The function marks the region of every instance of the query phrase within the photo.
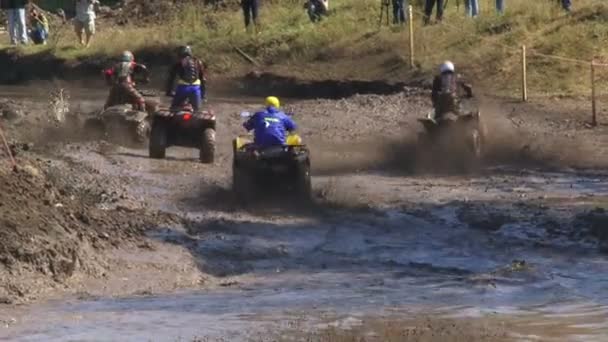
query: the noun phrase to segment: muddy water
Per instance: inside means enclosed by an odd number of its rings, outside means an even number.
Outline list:
[[[483,315],[503,316],[521,320],[513,334],[551,336],[561,330],[563,340],[603,341],[608,334],[608,261],[592,251],[570,251],[559,248],[535,248],[532,242],[498,234],[481,234],[466,227],[451,215],[448,207],[438,214],[449,220],[447,225],[437,225],[397,211],[390,211],[375,215],[335,216],[321,221],[288,223],[275,220],[271,222],[211,221],[194,234],[195,242],[185,243],[180,233],[171,231],[157,232],[154,237],[177,243],[184,243],[199,260],[206,271],[224,278],[230,288],[147,297],[64,302],[35,308],[24,315],[21,324],[3,331],[6,337],[27,341],[104,340],[170,340],[176,337],[208,336],[241,340],[255,332],[280,328],[277,322],[304,320],[308,324],[324,323],[324,317],[357,317],[382,314],[409,315],[434,313],[438,317],[477,317]],[[514,259],[525,259],[528,265],[521,270],[509,267]],[[550,331],[543,331],[548,326],[553,326]]]
[[[516,340],[603,341],[608,340],[608,259],[599,253],[593,241],[569,239],[565,234],[552,234],[537,225],[540,221],[511,213],[516,219],[495,230],[475,230],[457,214],[461,206],[453,201],[517,203],[542,199],[568,204],[588,202],[595,197],[608,196],[608,176],[600,173],[548,172],[501,167],[476,177],[414,177],[364,173],[334,177],[314,176],[315,187],[332,189],[339,203],[344,198],[360,200],[376,208],[368,211],[320,208],[304,212],[278,209],[269,214],[242,210],[228,203],[209,207],[201,196],[229,192],[227,169],[229,157],[221,150],[218,165],[206,167],[193,162],[191,150],[172,149],[168,160],[158,161],[145,158],[147,151],[117,147],[109,153],[91,153],[95,148],[85,144],[76,149],[66,149],[66,154],[105,173],[132,179],[131,192],[159,208],[184,212],[199,222],[188,230],[167,228],[150,231],[150,238],[187,249],[203,271],[219,282],[201,290],[158,295],[117,298],[72,299],[11,310],[12,321],[0,330],[0,339],[25,341],[173,341],[179,338],[206,337],[237,341],[282,328],[293,321],[311,330],[325,323],[381,315],[407,317],[426,315],[437,317],[495,317],[514,323],[508,332]],[[423,208],[424,215],[403,205],[413,202]]]
[[[553,239],[528,223],[510,224],[495,232],[478,231],[459,220],[450,200],[463,194],[445,195],[444,189],[459,187],[471,198],[476,193],[492,197],[527,194],[554,197],[586,196],[587,189],[596,189],[595,195],[608,195],[606,176],[553,173],[541,180],[541,173],[531,171],[469,179],[447,178],[437,184],[436,195],[426,194],[442,204],[430,208],[423,219],[398,208],[365,213],[333,211],[320,216],[286,214],[277,216],[201,211],[186,205],[175,205],[180,210],[189,209],[203,219],[187,235],[183,231],[168,229],[151,232],[151,238],[185,246],[199,262],[204,271],[221,279],[224,285],[200,291],[141,297],[58,302],[29,309],[16,316],[19,323],[1,332],[6,338],[27,341],[101,340],[170,341],[178,337],[203,336],[238,341],[266,331],[280,329],[291,320],[312,328],[332,320],[381,315],[412,316],[429,313],[437,317],[497,317],[516,323],[509,333],[517,339],[604,341],[608,335],[608,260],[583,242],[565,248],[561,238]],[[132,172],[149,177],[142,180],[151,186],[146,194],[152,195],[163,188],[154,175],[168,173],[166,161],[154,162],[131,156],[146,153],[129,149],[130,153],[118,158],[131,166]],[[345,181],[358,182],[362,176],[380,192],[390,188],[404,192],[415,183],[427,183],[423,178],[403,179],[380,175],[347,176]],[[175,186],[187,181],[188,177],[165,179]],[[514,265],[513,260],[525,260],[525,266]],[[498,185],[489,190],[487,181]],[[165,187],[164,198],[171,190]],[[317,184],[328,181],[320,177]]]

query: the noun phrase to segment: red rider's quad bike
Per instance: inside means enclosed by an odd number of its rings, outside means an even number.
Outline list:
[[[215,154],[216,146],[215,136],[216,128],[216,117],[212,111],[203,111],[196,113],[193,112],[191,105],[187,104],[178,110],[175,110],[163,108],[155,112],[151,119],[151,129],[149,145],[149,158],[160,159],[165,158],[167,148],[173,146],[187,147],[199,149],[199,157],[201,162],[206,163],[213,163]]]

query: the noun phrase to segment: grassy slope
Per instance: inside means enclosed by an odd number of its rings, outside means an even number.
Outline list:
[[[70,59],[113,55],[124,49],[159,49],[166,52],[168,47],[184,43],[192,44],[196,51],[208,60],[216,73],[233,73],[246,63],[231,47],[237,46],[253,56],[270,70],[311,78],[375,78],[394,79],[406,77],[411,71],[407,64],[407,29],[395,27],[378,29],[379,0],[333,0],[331,4],[333,15],[319,25],[310,23],[298,1],[276,0],[262,10],[263,27],[258,35],[247,34],[243,29],[242,16],[239,10],[214,12],[206,8],[186,6],[184,13],[176,13],[163,27],[153,26],[134,28],[100,26],[100,31],[93,46],[87,50],[75,48],[72,28],[65,26],[56,33],[57,43],[47,47],[28,47],[26,53],[49,49],[59,57]],[[468,73],[497,90],[516,95],[520,86],[520,46],[525,43],[529,49],[542,53],[587,60],[595,56],[601,60],[605,56],[608,37],[608,5],[602,5],[603,0],[578,0],[573,15],[566,15],[552,0],[509,0],[507,15],[496,16],[492,6],[493,0],[481,0],[482,14],[476,21],[464,17],[462,6],[459,11],[451,0],[444,24],[422,27],[419,8],[415,8],[415,35],[417,64],[423,70],[431,70],[443,59],[452,59]],[[530,56],[528,69],[531,95],[544,93],[569,95],[589,93],[589,66]],[[599,72],[600,79],[608,74],[602,68]]]

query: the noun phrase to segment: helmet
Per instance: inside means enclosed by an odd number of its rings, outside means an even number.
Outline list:
[[[455,70],[454,64],[450,61],[446,61],[442,63],[440,67],[440,71],[441,73],[450,72],[454,72]]]
[[[134,56],[132,52],[130,51],[124,51],[121,55],[121,61],[124,62],[131,62],[134,60]]]
[[[182,46],[178,48],[178,53],[180,57],[191,56],[192,54],[192,52],[191,47],[186,45],[187,46]]]
[[[271,106],[276,108],[280,108],[280,102],[278,98],[274,96],[270,96],[266,98],[265,101],[266,106]]]

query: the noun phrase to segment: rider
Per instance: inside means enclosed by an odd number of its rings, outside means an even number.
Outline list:
[[[435,120],[439,119],[445,114],[449,112],[460,113],[459,100],[462,94],[458,91],[461,87],[465,92],[465,96],[469,98],[473,96],[471,85],[464,82],[455,72],[455,68],[453,63],[449,61],[446,61],[440,65],[440,74],[434,78],[433,83],[431,99],[435,110]]]
[[[128,103],[132,104],[134,110],[138,110],[145,111],[145,99],[135,87],[133,76],[140,73],[145,75],[146,80],[148,80],[149,72],[145,65],[136,63],[132,52],[128,51],[124,51],[121,56],[121,61],[110,68],[104,70],[104,74],[106,81],[111,87],[104,109],[106,109],[111,106]]]
[[[195,112],[200,110],[202,100],[204,96],[202,89],[206,80],[205,77],[205,67],[201,60],[193,56],[190,46],[183,46],[178,49],[178,56],[179,60],[173,66],[170,70],[169,77],[167,82],[166,91],[167,96],[173,95],[173,87],[176,77],[178,82],[171,106],[171,108],[177,108],[181,105],[188,99]]]
[[[268,96],[265,101],[266,109],[256,113],[245,122],[243,126],[248,131],[254,130],[254,145],[261,147],[280,146],[286,145],[286,132],[290,132],[296,130],[296,125],[293,120],[280,109],[280,102],[278,98],[273,96]]]

